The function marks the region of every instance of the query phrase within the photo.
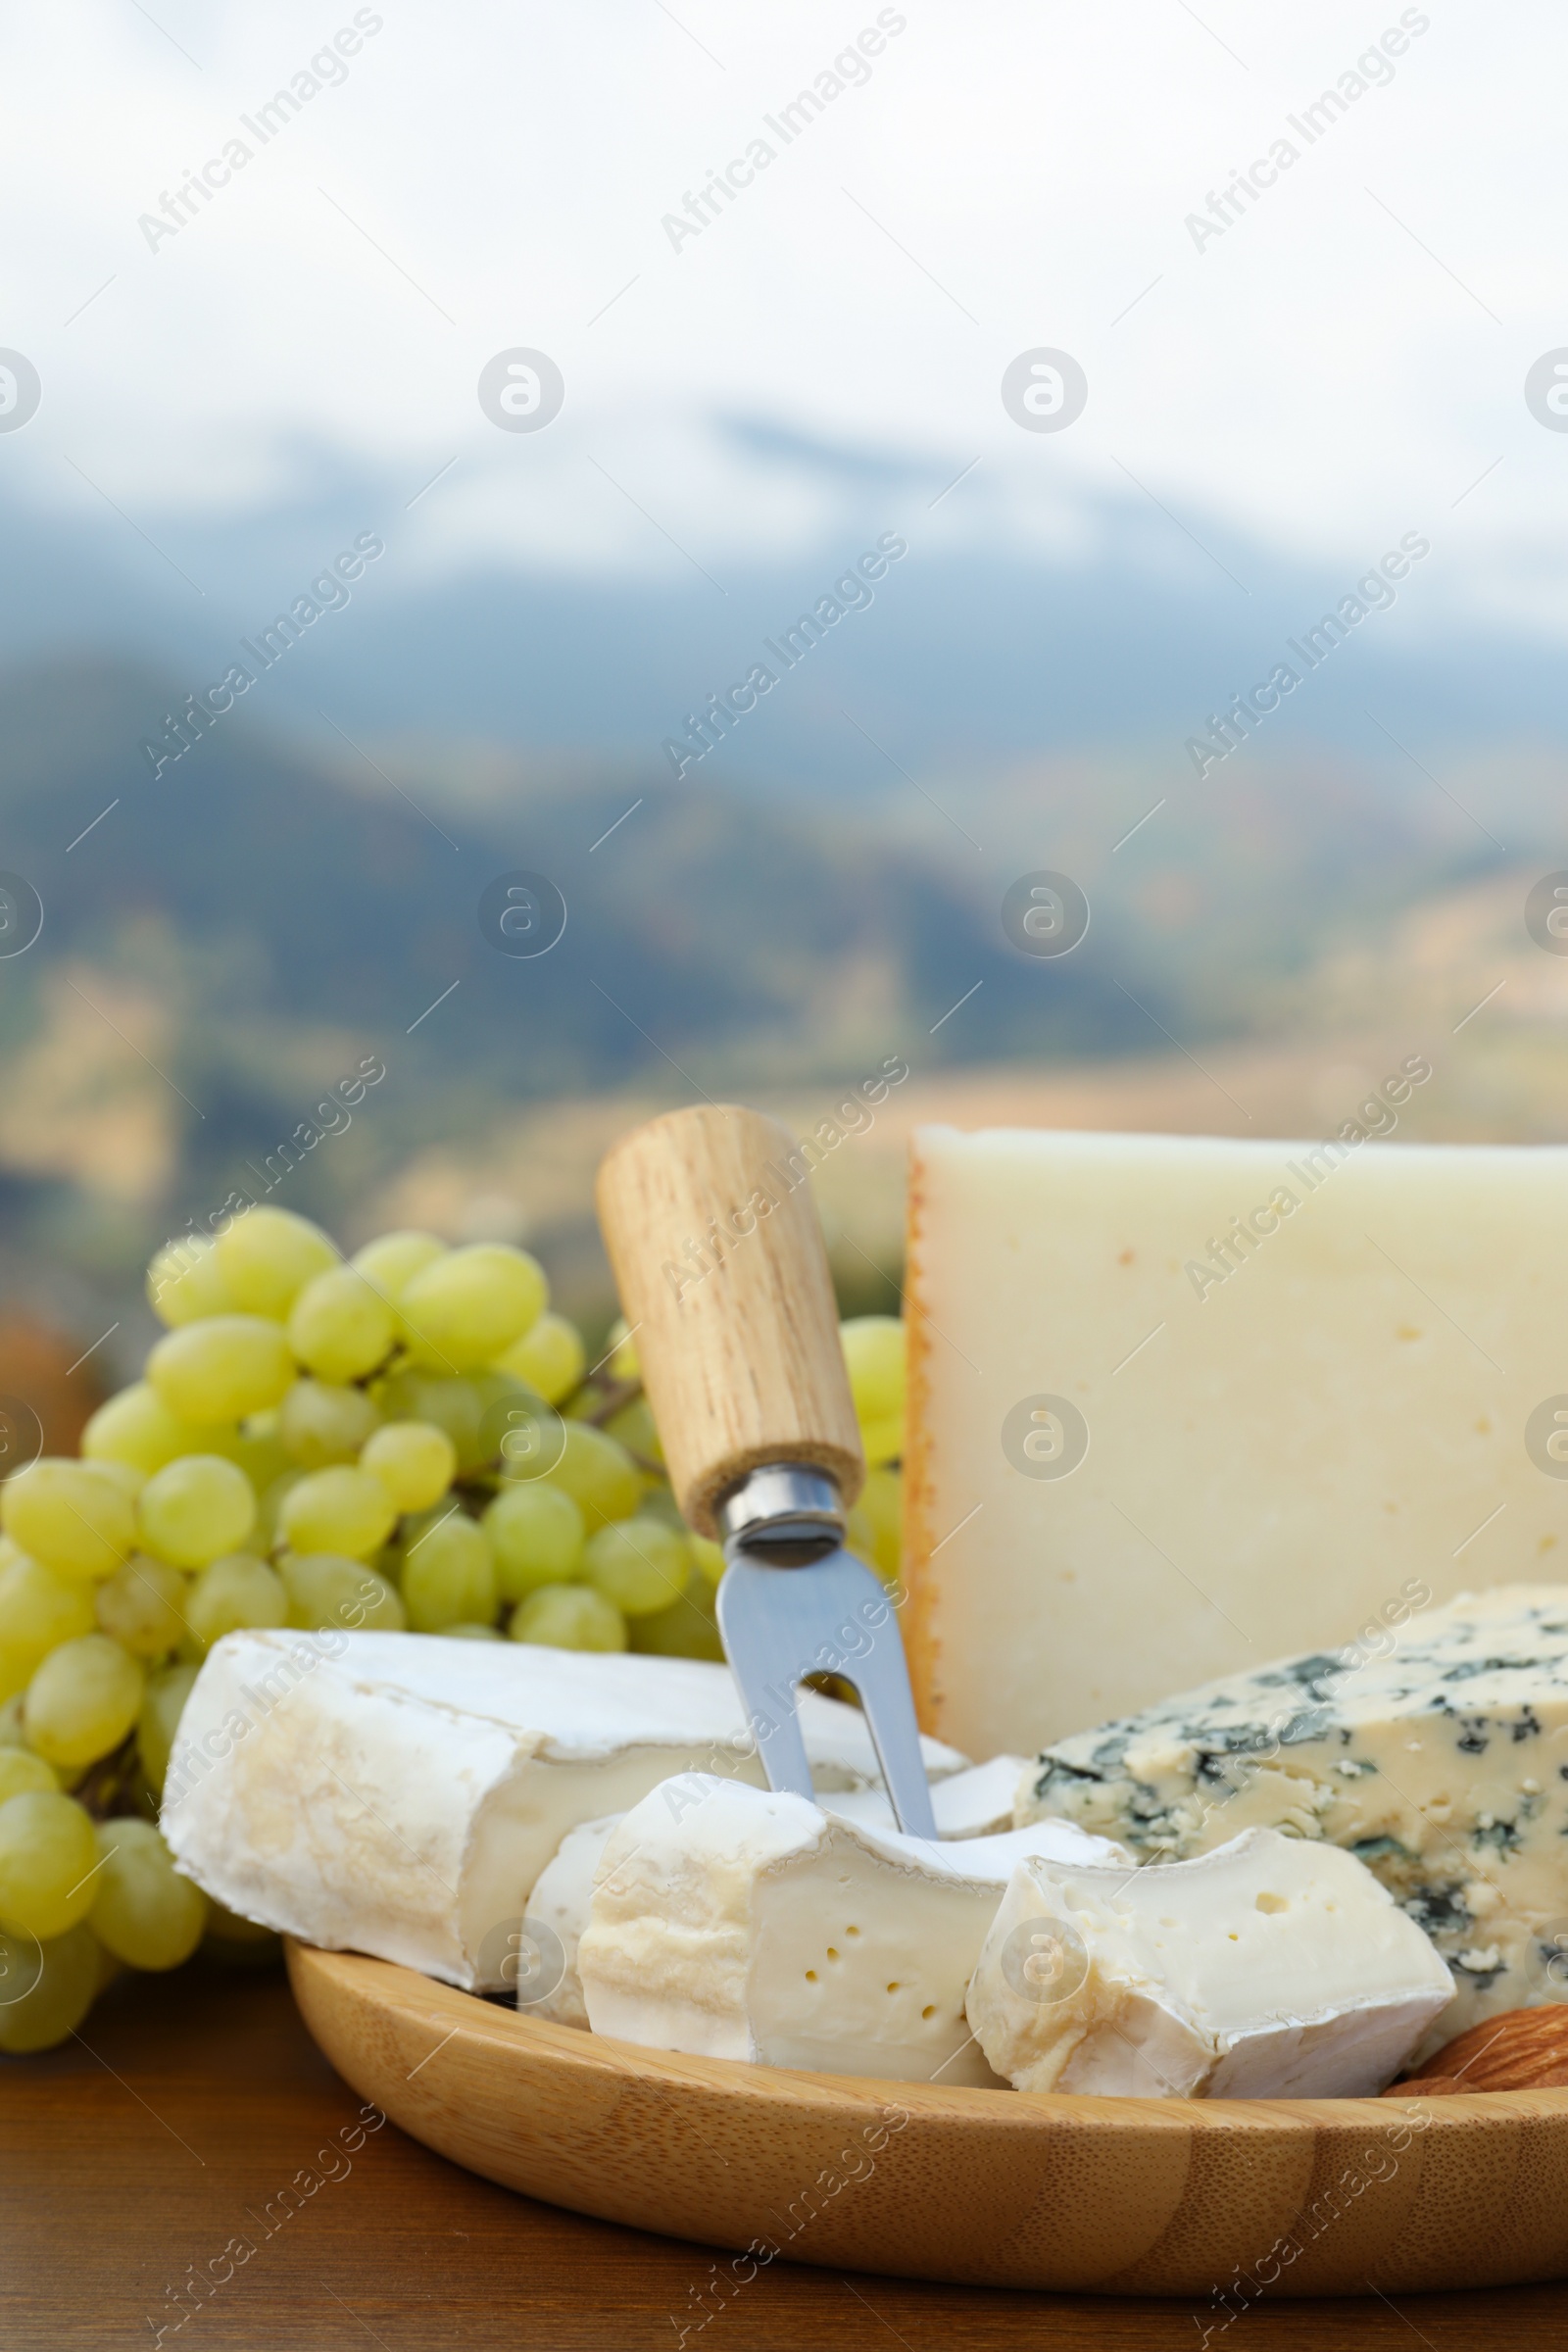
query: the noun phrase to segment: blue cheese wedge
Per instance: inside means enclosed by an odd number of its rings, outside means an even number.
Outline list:
[[[967,2014],[989,2064],[1018,2089],[1157,2097],[1355,2097],[1380,2091],[1453,1999],[1449,1973],[1424,1934],[1358,1861],[1335,1847],[1255,1828],[1195,1859],[1132,1871],[1032,1858],[1018,1862],[989,1933],[967,1997]]]
[[[670,1780],[626,1814],[605,1844],[576,1962],[591,2030],[644,2046],[825,2073],[997,2086],[964,2014],[965,1988],[1015,1863],[1028,1853],[1133,1866],[1123,1851],[1065,1824],[1048,1822],[999,1836],[933,1843],[841,1818],[825,1805],[697,1773]]]
[[[631,1806],[669,1775],[691,1769],[763,1780],[729,1669],[710,1662],[363,1632],[295,1633],[270,1629],[231,1634],[214,1645],[185,1704],[166,1783],[161,1824],[179,1870],[234,1912],[326,1948],[351,1948],[408,1965],[468,1989],[504,1989],[528,1894],[570,1829]],[[877,1779],[866,1721],[856,1709],[808,1690],[800,1694],[803,1735],[818,1788],[854,1790]],[[963,1766],[957,1752],[928,1740],[922,1752],[933,1776]]]
[[[1122,1841],[1144,1860],[1202,1855],[1253,1825],[1343,1847],[1364,1862],[1437,1946],[1452,1973],[1456,2002],[1442,2023],[1445,2036],[1503,2011],[1564,1997],[1559,1937],[1568,1937],[1568,1587],[1508,1586],[1460,1597],[1396,1627],[1387,1654],[1308,1653],[1219,1680],[1047,1747],[1020,1802],[1018,1819],[1060,1815]]]

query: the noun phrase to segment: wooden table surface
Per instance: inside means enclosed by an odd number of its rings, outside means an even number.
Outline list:
[[[1198,2352],[1213,2314],[1184,2301],[1155,2303],[938,2287],[782,2263],[760,2272],[703,2328],[697,2297],[710,2275],[710,2252],[537,2205],[464,2173],[384,2124],[358,2143],[360,2104],[310,2043],[279,1974],[250,1979],[190,1968],[168,1980],[123,1979],[96,2008],[78,2040],[41,2058],[0,2061],[0,2345],[8,2352],[144,2346],[177,2344],[182,2352],[334,2352],[374,2343],[394,2352],[475,2346],[559,2352],[676,2352],[681,2339],[708,2352],[792,2352],[903,2344],[908,2352],[1045,2345],[1135,2352]],[[1367,2346],[1495,2352],[1561,2342],[1568,2331],[1568,2285],[1494,2293],[1256,2305],[1209,2342],[1317,2352]],[[190,2266],[234,2275],[194,2301],[179,2286]],[[282,2196],[297,2176],[310,2193]]]

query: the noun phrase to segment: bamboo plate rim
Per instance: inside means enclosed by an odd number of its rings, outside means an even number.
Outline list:
[[[672,2090],[697,2090],[804,2106],[894,2107],[909,2115],[947,2123],[966,2119],[994,2129],[1055,2122],[1081,2129],[1259,2130],[1294,2124],[1311,2131],[1393,2122],[1402,2111],[1398,2095],[1344,2098],[1209,2099],[1142,2098],[1112,2094],[1048,2093],[812,2072],[660,2050],[531,2018],[403,1965],[350,1950],[327,1950],[285,1936],[288,1975],[297,1998],[312,1983],[344,1991],[383,2015],[412,2022],[416,2013],[542,2060],[557,2059],[569,2069],[633,2077]],[[1449,2132],[1495,2120],[1568,2115],[1568,2086],[1443,2094],[1411,2099],[1431,2116],[1422,2130]]]

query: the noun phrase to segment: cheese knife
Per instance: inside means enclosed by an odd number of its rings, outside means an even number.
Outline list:
[[[893,1602],[877,1576],[844,1547],[845,1515],[864,1482],[864,1461],[839,1337],[835,1298],[804,1152],[778,1123],[745,1107],[708,1104],[663,1114],[620,1140],[603,1161],[595,1190],[600,1221],[678,1504],[689,1526],[723,1544],[727,1565],[716,1595],[719,1629],[771,1788],[814,1795],[795,1704],[799,1684],[810,1672],[842,1675],[858,1691],[899,1828],[918,1837],[936,1836],[907,1670]]]

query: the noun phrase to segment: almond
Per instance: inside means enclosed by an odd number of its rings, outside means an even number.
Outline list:
[[[1389,2086],[1383,2096],[1419,2096],[1568,2085],[1568,2004],[1555,2003],[1511,2011],[1482,2022],[1427,2058],[1418,2077]]]

